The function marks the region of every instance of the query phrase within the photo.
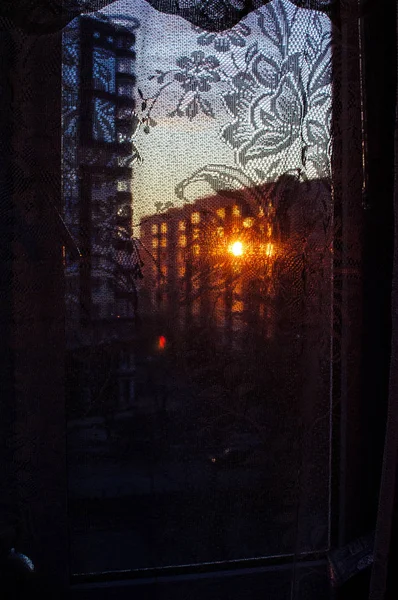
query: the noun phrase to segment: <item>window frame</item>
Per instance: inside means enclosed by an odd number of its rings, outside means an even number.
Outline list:
[[[41,142],[34,147],[33,181],[26,194],[22,196],[16,183],[8,198],[14,217],[13,226],[15,236],[22,224],[28,218],[38,232],[40,221],[48,226],[49,236],[36,236],[38,256],[26,254],[26,247],[18,247],[13,260],[12,293],[12,309],[18,312],[19,322],[8,336],[17,352],[7,356],[15,361],[16,374],[20,373],[26,389],[10,392],[10,401],[14,401],[19,427],[28,413],[29,425],[19,433],[24,436],[18,459],[28,458],[29,472],[27,476],[35,489],[26,484],[26,474],[20,470],[15,473],[15,500],[29,512],[29,518],[22,521],[36,524],[22,534],[22,549],[34,558],[39,571],[52,574],[52,578],[78,598],[124,598],[132,589],[141,590],[143,597],[156,597],[160,585],[167,584],[185,590],[198,581],[214,582],[232,580],[236,577],[244,577],[249,585],[257,576],[265,582],[267,573],[292,569],[295,557],[280,560],[271,558],[237,565],[200,565],[194,568],[136,574],[119,573],[117,580],[109,574],[82,579],[70,578],[68,560],[66,423],[64,402],[62,357],[52,355],[54,347],[62,349],[64,342],[62,299],[63,287],[62,246],[68,243],[64,231],[60,237],[59,213],[62,209],[61,178],[61,138],[60,131],[62,34],[58,33],[32,39],[23,47],[27,37],[15,28],[9,34],[15,47],[23,50],[11,58],[13,69],[11,80],[16,105],[24,105],[23,89],[28,86],[32,93],[21,125],[14,117],[10,148],[27,157],[29,151],[23,143],[24,130],[27,126]],[[358,516],[357,497],[366,488],[362,479],[361,453],[363,448],[363,435],[368,436],[370,419],[361,419],[363,385],[351,367],[362,359],[357,354],[358,338],[363,330],[362,314],[358,314],[354,301],[361,292],[360,286],[352,282],[352,234],[358,223],[364,221],[363,210],[361,206],[345,215],[346,230],[342,232],[342,242],[345,249],[343,263],[336,266],[336,289],[341,292],[346,309],[341,348],[341,368],[335,371],[336,388],[341,391],[339,406],[333,415],[334,429],[339,434],[334,438],[333,491],[333,506],[340,516],[333,524],[333,541],[340,545],[358,534],[366,521],[362,510]],[[362,162],[362,152],[357,150],[363,136],[357,132],[355,136],[346,135],[343,151],[338,158],[343,163],[334,167],[342,174],[336,206],[343,208],[349,205],[348,194],[361,197],[363,180],[358,161]],[[344,118],[349,112],[349,100],[346,82],[354,80],[359,90],[358,66],[343,61],[342,85],[347,91],[342,96]],[[45,312],[34,302],[28,308],[23,300],[24,289],[18,283],[33,283],[31,299],[36,300],[45,294]],[[45,343],[41,349],[31,334],[23,339],[23,319],[34,316],[35,333]],[[45,377],[37,377],[32,356],[36,353],[51,366]],[[342,32],[348,48],[358,40],[358,30],[351,24],[342,26]],[[34,382],[39,398],[35,405],[28,407],[29,385]],[[317,556],[315,562],[308,560],[305,566],[326,568],[326,557]],[[355,175],[348,190],[344,178],[351,168]],[[354,269],[363,269],[361,252],[354,259]],[[46,261],[51,264],[54,279],[49,281]],[[373,36],[368,29],[366,41],[369,46]],[[355,110],[354,119],[358,125],[361,116]],[[46,136],[43,135],[43,116],[46,117]],[[218,582],[212,592],[217,595],[220,589]],[[32,200],[36,206],[33,216],[30,209]],[[21,375],[23,365],[28,369]]]

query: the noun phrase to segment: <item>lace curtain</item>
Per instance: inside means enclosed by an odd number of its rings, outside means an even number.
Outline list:
[[[115,0],[40,0],[36,2],[29,0],[19,0],[15,2],[5,1],[0,9],[0,15],[12,19],[21,27],[28,32],[38,34],[59,30],[79,14],[100,10],[108,5],[112,4]],[[180,16],[193,24],[209,31],[219,31],[231,28],[250,12],[268,3],[269,0],[181,0],[148,0],[149,4],[159,11]],[[337,3],[336,0],[295,0],[291,3],[299,7],[319,10],[327,14],[332,15]]]
[[[85,313],[97,318],[132,318],[143,324],[137,333],[140,348],[149,348],[152,333],[171,354],[137,393],[145,397],[149,385],[161,388],[165,406],[185,394],[195,400],[175,412],[179,428],[186,429],[189,437],[200,436],[200,448],[221,435],[219,422],[233,420],[242,429],[257,420],[257,431],[253,434],[264,438],[267,429],[278,448],[280,468],[290,462],[280,486],[289,513],[296,500],[301,510],[294,544],[299,552],[319,549],[328,544],[328,457],[331,452],[328,420],[330,372],[326,367],[331,356],[331,247],[334,228],[331,182],[332,25],[328,16],[281,0],[261,6],[231,28],[218,32],[160,13],[143,1],[111,3],[91,19],[88,15],[64,28],[63,171],[66,222],[83,255],[91,255],[91,277],[86,280]],[[244,527],[235,528],[227,510],[218,516],[223,526],[217,528],[220,543],[210,547],[211,532],[203,533],[203,552],[178,558],[184,543],[175,544],[176,556],[153,547],[155,564],[188,560],[192,562],[251,556],[260,552],[261,538],[270,554],[292,551],[292,539],[288,533],[267,542],[259,536],[258,542],[249,541]],[[75,293],[76,261],[67,259],[67,333],[74,366],[78,350],[91,343],[79,325],[79,296]],[[81,116],[85,105],[84,81],[78,78],[88,51],[83,45],[93,38],[94,113],[90,120]],[[134,34],[136,56],[133,67],[127,63],[128,52],[120,65],[124,72],[115,76],[114,59],[109,46],[112,36]],[[84,193],[98,207],[98,215],[92,215],[90,239],[79,234],[82,228],[79,209]],[[117,90],[123,104],[115,107],[127,127],[116,124],[113,116],[115,109],[101,94]],[[124,215],[118,226],[108,200],[115,193],[128,200],[117,210]],[[237,492],[235,518],[244,519],[245,494],[250,490]],[[117,178],[117,169],[125,168],[126,176],[117,180],[101,180],[99,168]],[[273,416],[261,401],[265,389],[274,397]],[[188,508],[180,513],[187,532],[193,527],[192,516]],[[85,402],[75,387],[71,393],[75,406]],[[116,262],[123,261],[124,275],[114,277]],[[121,153],[115,142],[131,144],[131,152]],[[194,488],[195,474],[187,475],[185,488]],[[291,411],[291,424],[283,426],[283,411]],[[112,237],[116,233],[118,251],[112,251]],[[136,102],[134,109],[123,99],[132,96]],[[166,513],[165,530],[174,528]],[[129,268],[136,274],[129,281],[125,273]],[[210,365],[208,351],[219,357]],[[217,5],[200,3],[201,8],[212,9]],[[247,514],[254,500],[247,499]],[[98,281],[106,277],[106,290]],[[115,299],[123,293],[126,301]],[[134,85],[129,74],[134,69]]]

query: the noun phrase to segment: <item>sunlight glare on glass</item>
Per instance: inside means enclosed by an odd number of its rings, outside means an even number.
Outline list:
[[[237,241],[233,243],[230,248],[230,252],[235,256],[241,256],[243,253],[243,246],[242,242],[238,241]]]
[[[274,252],[274,245],[272,243],[268,243],[266,246],[266,255],[269,257],[273,256]]]

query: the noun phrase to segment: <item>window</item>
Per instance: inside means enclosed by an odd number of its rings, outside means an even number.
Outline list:
[[[118,106],[117,111],[117,118],[121,120],[130,120],[132,117],[133,110],[129,107],[122,107]]]
[[[131,180],[122,179],[117,181],[117,191],[120,192],[130,192],[131,190]]]
[[[124,144],[125,143],[130,143],[131,141],[131,137],[128,133],[120,131],[118,131],[117,134],[117,139],[118,143]]]
[[[116,41],[117,48],[128,50],[131,50],[133,46],[133,40],[128,36],[119,36]]]
[[[115,445],[126,449],[125,468],[106,447],[97,463],[101,479],[107,459],[116,469],[125,469],[126,487],[120,492],[117,484],[110,483],[105,494],[128,497],[131,531],[119,534],[121,552],[117,557],[106,508],[98,518],[109,542],[102,555],[84,552],[84,540],[93,538],[93,531],[74,536],[74,570],[108,570],[110,561],[121,569],[159,568],[294,554],[294,530],[298,471],[302,468],[306,478],[313,470],[320,474],[313,495],[305,500],[307,518],[298,552],[326,552],[329,543],[331,439],[328,416],[332,383],[330,366],[333,263],[331,226],[334,208],[330,180],[330,115],[332,100],[331,74],[327,67],[332,55],[330,18],[296,6],[287,0],[274,0],[249,15],[235,32],[199,33],[187,24],[180,56],[163,54],[163,23],[172,22],[156,13],[144,18],[135,32],[141,54],[134,65],[138,89],[128,77],[116,77],[118,97],[112,110],[113,129],[117,103],[130,102],[121,97],[135,98],[146,124],[133,141],[137,151],[126,157],[126,167],[115,167],[128,151],[116,143],[105,155],[90,153],[89,169],[105,170],[119,193],[130,192],[135,221],[143,226],[117,230],[114,246],[119,251],[129,239],[132,243],[128,258],[110,269],[116,285],[104,302],[104,312],[112,301],[113,320],[122,315],[117,301],[128,300],[134,308],[139,328],[124,322],[99,325],[93,336],[109,355],[90,367],[93,411],[103,416],[113,414]],[[112,406],[117,395],[116,345],[130,347],[136,358],[135,415],[123,429]],[[131,64],[122,47],[115,60],[109,49],[97,55],[97,68],[103,91],[111,90],[105,71],[121,74]],[[152,546],[143,541],[154,510],[160,515]],[[297,422],[303,422],[307,447],[303,449]],[[72,482],[83,467],[76,463],[70,470]],[[252,216],[267,206],[258,226]],[[160,349],[157,341],[162,335],[169,342]],[[125,140],[121,129],[112,139]],[[274,214],[267,209],[270,202],[276,207]],[[109,384],[103,378],[108,364]],[[309,434],[314,419],[319,426]],[[85,147],[76,150],[85,159]],[[312,49],[304,59],[306,44]],[[84,298],[84,269],[81,290]],[[260,305],[270,308],[261,314]]]
[[[116,141],[115,112],[115,104],[110,101],[104,100],[100,98],[95,98],[93,101],[93,136],[94,140],[110,143]]]
[[[118,59],[117,66],[118,72],[121,73],[133,74],[134,72],[134,65],[132,60],[128,58],[121,58],[123,59]]]
[[[103,48],[95,47],[93,51],[93,73],[94,89],[104,91],[114,94],[115,92],[115,82],[116,60],[114,54],[110,51]]]
[[[117,89],[118,95],[123,97],[124,96],[130,98],[132,98],[133,94],[133,85],[134,84],[125,82],[126,83],[118,83]]]
[[[167,302],[160,301],[166,297],[157,294],[157,282],[153,280],[148,293],[147,279],[139,280],[140,263],[132,249],[131,256],[135,268],[136,286],[130,290],[129,300],[135,300],[135,290],[139,288],[138,312],[144,323],[144,340],[127,337],[132,331],[124,324],[118,331],[116,321],[101,324],[102,330],[93,331],[85,324],[85,330],[67,328],[67,355],[75,367],[68,369],[68,411],[74,414],[80,410],[79,418],[72,419],[68,416],[70,478],[69,503],[71,523],[71,571],[75,573],[104,571],[148,567],[161,570],[164,566],[180,569],[187,561],[199,565],[213,563],[213,569],[225,560],[230,570],[234,560],[242,561],[242,554],[254,562],[276,553],[280,562],[294,560],[283,554],[281,548],[302,552],[294,567],[281,568],[275,577],[288,580],[292,572],[301,596],[306,596],[307,581],[312,594],[318,598],[326,597],[326,592],[315,593],[314,565],[306,566],[314,548],[322,554],[328,549],[328,487],[330,479],[329,464],[329,438],[325,431],[330,423],[330,406],[325,403],[333,397],[330,391],[330,370],[343,389],[341,396],[336,397],[340,406],[346,407],[344,396],[347,392],[330,357],[340,350],[340,340],[334,340],[324,316],[333,314],[333,307],[328,303],[340,289],[352,295],[348,298],[349,318],[341,311],[340,315],[353,340],[360,340],[363,332],[360,326],[355,330],[356,316],[350,307],[354,306],[352,288],[357,289],[356,276],[358,262],[343,245],[341,272],[335,258],[326,253],[312,254],[314,249],[324,248],[323,232],[328,226],[322,220],[332,206],[343,221],[345,231],[357,233],[348,214],[340,214],[339,197],[345,209],[345,198],[349,196],[352,207],[361,207],[361,197],[356,185],[355,165],[363,159],[353,149],[362,145],[347,143],[346,137],[342,141],[343,149],[352,149],[344,157],[345,165],[352,176],[349,190],[345,179],[336,181],[335,195],[331,196],[321,173],[328,155],[318,154],[332,108],[327,90],[328,72],[326,67],[321,77],[306,81],[314,60],[312,37],[327,45],[331,37],[327,17],[299,8],[296,14],[294,3],[280,1],[267,4],[248,16],[236,30],[241,45],[235,47],[227,30],[207,36],[205,31],[192,33],[191,24],[186,25],[187,35],[194,47],[184,49],[187,59],[169,66],[181,74],[174,80],[174,72],[167,94],[162,115],[169,114],[173,108],[167,105],[194,86],[203,103],[189,105],[189,96],[181,106],[182,115],[167,116],[167,128],[175,126],[179,136],[185,126],[189,131],[189,142],[178,156],[187,160],[180,182],[177,169],[170,179],[171,193],[177,190],[175,204],[167,215],[171,214],[169,243],[177,246],[183,237],[176,224],[183,219],[185,198],[199,210],[221,210],[227,207],[224,230],[225,248],[234,242],[230,216],[237,198],[248,197],[253,203],[253,215],[258,201],[263,201],[271,191],[268,182],[276,190],[275,215],[269,228],[269,209],[263,210],[264,229],[263,244],[273,244],[278,258],[272,277],[268,277],[261,254],[247,255],[244,249],[239,259],[221,251],[224,243],[219,242],[221,254],[213,259],[207,254],[208,242],[217,236],[217,223],[210,225],[204,217],[197,225],[201,234],[200,270],[195,271],[197,266],[188,253],[183,265],[186,272],[184,283],[178,287],[174,284],[178,260],[168,254]],[[23,344],[23,352],[16,353],[19,369],[17,373],[23,372],[21,360],[36,364],[35,374],[23,373],[24,386],[18,386],[19,402],[29,399],[30,383],[45,394],[36,396],[38,405],[52,424],[49,406],[58,411],[62,401],[56,381],[63,379],[57,366],[60,359],[48,353],[44,355],[28,330],[21,336],[21,323],[27,321],[27,304],[35,317],[45,314],[48,323],[58,323],[56,313],[62,312],[57,289],[64,289],[57,269],[37,270],[38,285],[25,288],[35,301],[20,303],[21,317],[16,324],[16,339]],[[160,150],[152,162],[157,164],[150,178],[145,170],[150,161],[144,160],[142,170],[134,181],[134,210],[138,223],[146,215],[158,214],[154,202],[158,197],[159,190],[167,187],[164,164],[170,169],[170,156],[163,162]],[[134,417],[118,412],[118,381],[114,369],[121,336],[126,336],[127,342],[140,349],[136,356],[141,360],[138,373],[134,380]],[[100,170],[116,169],[119,149],[110,148],[107,157],[101,152],[88,154],[87,148],[78,147],[75,154],[81,157],[82,167]],[[217,87],[219,72],[216,61],[223,66],[231,52],[237,53],[238,67],[242,62],[250,80],[250,90],[242,94],[246,79],[238,73]],[[78,293],[79,320],[84,321],[86,282],[84,275],[86,262],[82,261],[77,272],[79,278]],[[99,436],[78,435],[76,421],[82,420],[87,425],[93,411],[102,431]],[[263,439],[258,440],[251,429],[248,433],[242,424],[250,420],[258,428],[266,423],[273,435],[266,435],[266,452],[260,450]],[[196,154],[194,161],[188,157],[190,148],[195,153],[195,138],[204,122],[206,126],[207,145],[204,154]],[[242,310],[234,314],[232,290],[239,279],[243,282],[244,305]],[[240,230],[243,248],[257,246],[257,226]],[[276,598],[288,597],[290,583],[269,585],[270,578],[263,588]],[[351,136],[360,128],[360,110],[358,120],[354,109],[343,105],[342,110],[351,110],[352,119],[344,115],[344,122],[354,123],[349,133],[342,126],[343,136]],[[322,95],[322,102],[301,104],[302,94],[311,88],[311,80],[321,87],[316,90],[318,101]],[[223,144],[224,155],[219,152],[212,156],[210,107],[204,100],[208,101],[214,114],[214,139]],[[51,234],[37,240],[43,256],[49,257],[49,265],[53,267],[53,252],[48,241]],[[228,594],[222,581],[218,593],[232,599],[239,595],[239,577],[234,577]],[[310,37],[298,35],[295,43],[289,28],[292,23],[299,28],[302,18],[305,22]],[[56,328],[48,327],[45,335],[38,324],[32,330],[38,339],[54,340]],[[134,231],[137,246],[146,265],[152,265],[151,260],[140,247],[141,233],[138,227]],[[46,162],[57,171],[56,160],[48,151],[44,161],[37,149],[41,167],[46,168]],[[89,198],[87,178],[78,180],[79,198]],[[97,472],[99,496],[94,501],[87,492],[93,493],[92,479]],[[271,30],[287,37],[276,45],[268,34]],[[222,102],[214,103],[213,94],[223,102],[223,121],[219,124],[217,111]],[[104,482],[104,454],[112,466],[107,470],[113,474]],[[158,542],[153,545],[148,539],[148,522],[157,524],[151,531]],[[251,132],[248,138],[239,137],[242,130],[238,127],[248,114],[251,118],[244,124],[243,132]],[[350,102],[356,97],[355,72],[350,85]],[[89,210],[87,202],[77,216],[76,231],[81,231],[80,215]],[[357,33],[355,22],[347,40],[355,45]],[[294,156],[297,148],[300,154],[297,162],[306,177],[301,181]],[[116,492],[111,480],[117,472],[127,474],[119,479]],[[345,361],[343,366],[350,382],[355,382],[355,377]],[[100,424],[110,422],[114,435],[108,436]],[[43,80],[43,93],[52,107],[47,81]],[[111,512],[113,526],[109,529],[111,497],[119,510]],[[156,342],[161,335],[168,341],[162,352]],[[157,87],[159,75],[149,81],[145,70],[145,83]],[[287,16],[282,28],[270,28],[270,22],[281,21]],[[322,278],[319,274],[317,258],[329,256],[322,264]],[[200,294],[199,302],[191,307],[192,291]],[[190,59],[198,70],[187,76]],[[351,386],[347,386],[351,397],[362,396]],[[79,364],[79,381],[75,382],[71,376]],[[348,433],[353,432],[359,423],[352,425],[348,414]],[[239,102],[242,98],[253,105],[250,111]],[[216,594],[206,575],[206,584],[212,591],[206,597]],[[94,504],[98,510],[96,524],[91,508]],[[293,145],[284,136],[287,130],[294,139]],[[348,436],[350,454],[355,436]],[[343,339],[342,360],[348,359]],[[269,131],[273,134],[273,149],[266,145],[270,142]],[[304,252],[300,252],[303,238],[308,242]],[[126,460],[125,466],[115,458],[118,454]],[[62,348],[62,335],[60,343],[51,344],[51,348]],[[45,290],[40,301],[36,287]],[[33,499],[30,509],[34,513],[38,508]],[[275,52],[265,52],[273,43],[276,47]],[[227,155],[224,166],[221,173],[216,172]],[[352,270],[347,284],[347,263]],[[343,47],[344,52],[350,52],[350,42]],[[51,443],[47,445],[49,458],[53,449]],[[331,278],[331,262],[337,269]],[[300,439],[298,423],[305,432]],[[114,170],[114,183],[121,174]],[[200,80],[199,75],[203,64],[205,73]],[[314,130],[314,120],[323,124]],[[294,477],[300,471],[300,486]],[[381,251],[373,242],[372,252]],[[17,278],[22,277],[20,270],[14,269]],[[16,295],[23,286],[14,285]],[[119,271],[118,278],[125,278],[125,272]],[[379,276],[378,269],[371,269],[372,274]],[[35,418],[27,426],[35,428]],[[287,55],[278,54],[277,48],[282,49]],[[115,301],[108,300],[109,306],[115,307]],[[62,423],[62,415],[57,412],[57,419]],[[304,468],[296,470],[299,460]],[[186,598],[192,594],[192,587],[187,591]],[[173,360],[174,352],[178,352],[178,360]],[[162,131],[158,128],[156,135],[162,137]],[[272,464],[267,463],[267,457],[272,456]],[[149,443],[148,431],[154,434]],[[52,518],[51,511],[47,511],[49,522]],[[333,252],[341,251],[337,243]],[[140,486],[138,494],[132,484]],[[267,264],[273,260],[273,255],[267,258]],[[201,386],[197,382],[197,372],[200,376]],[[349,465],[355,463],[349,454]],[[321,68],[322,61],[317,61],[317,68]],[[163,476],[171,471],[172,478]],[[46,386],[52,392],[45,395]],[[166,21],[168,17],[163,14],[160,18]],[[318,216],[317,206],[323,207]],[[91,31],[99,24],[93,22]],[[48,185],[44,176],[42,186]],[[333,93],[340,93],[337,85]],[[130,555],[124,552],[128,545]],[[333,158],[337,161],[342,157],[338,155]],[[263,484],[267,478],[271,485]],[[103,551],[97,541],[101,539]],[[45,61],[47,53],[41,52]],[[267,116],[267,126],[262,127]],[[344,196],[338,197],[342,188]],[[107,495],[100,495],[105,488]],[[297,79],[301,85],[296,89]],[[341,334],[339,322],[336,327]],[[182,523],[185,531],[179,530]],[[42,498],[43,505],[48,498]]]
[[[198,224],[200,221],[200,213],[198,212],[193,212],[191,216],[191,223],[194,224]]]
[[[254,219],[250,217],[246,217],[243,222],[243,226],[246,228],[248,228],[252,227],[254,223]]]
[[[124,206],[119,207],[117,212],[118,216],[128,218],[132,217],[131,216],[131,206],[127,204],[123,205]]]

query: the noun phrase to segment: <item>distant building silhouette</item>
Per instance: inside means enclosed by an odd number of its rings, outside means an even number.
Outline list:
[[[63,43],[63,189],[65,204],[64,215],[65,221],[81,253],[80,261],[66,252],[65,260],[67,319],[67,336],[70,359],[68,366],[68,390],[70,394],[70,406],[86,407],[96,403],[96,398],[111,411],[130,406],[134,397],[134,360],[131,345],[135,307],[135,287],[134,276],[137,260],[136,251],[131,241],[133,204],[131,189],[131,164],[134,159],[131,137],[134,102],[134,50],[135,38],[133,32],[105,19],[84,16],[76,19],[65,28]]]
[[[141,294],[141,306],[143,311],[157,315],[160,321],[172,323],[173,334],[191,335],[191,328],[196,326],[215,331],[215,335],[230,346],[239,345],[239,338],[247,339],[247,334],[272,340],[277,329],[281,332],[297,328],[314,302],[327,303],[331,279],[332,215],[330,185],[322,180],[300,181],[299,177],[288,174],[271,183],[264,184],[253,189],[227,190],[183,206],[145,217],[141,223],[141,242],[152,258],[147,257]],[[320,305],[313,308],[323,315]]]
[[[196,325],[217,329],[218,334],[231,341],[248,326],[258,322],[268,329],[266,336],[272,335],[270,322],[263,319],[269,312],[273,301],[272,270],[277,250],[275,232],[273,228],[275,210],[271,201],[267,201],[267,191],[262,189],[262,202],[254,203],[249,190],[229,191],[198,200],[194,203],[146,217],[141,221],[141,241],[152,257],[151,263],[144,271],[144,304],[155,313],[171,316],[177,328],[182,331]]]
[[[76,302],[69,308],[78,312],[82,321],[96,319],[104,320],[132,316],[131,294],[122,281],[119,269],[132,269],[128,239],[131,234],[132,213],[131,166],[132,145],[130,138],[132,120],[134,77],[134,35],[126,29],[96,18],[82,17],[73,22],[64,33],[63,99],[64,129],[64,180],[65,218],[83,255],[79,266],[69,261],[66,269],[69,292]]]

